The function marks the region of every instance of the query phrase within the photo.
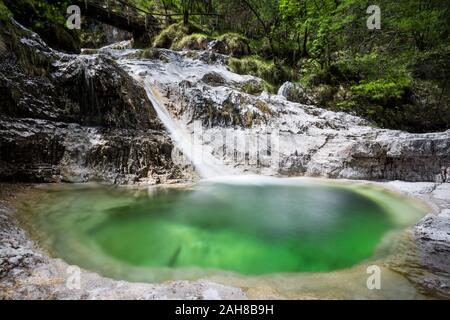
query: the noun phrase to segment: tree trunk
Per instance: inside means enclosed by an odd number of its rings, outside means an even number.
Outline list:
[[[308,28],[305,28],[305,31],[303,41],[303,46],[302,55],[305,57],[309,56],[308,55],[307,46],[308,32]]]
[[[187,10],[186,9],[183,13],[183,24],[187,26],[188,24],[189,26],[189,11]]]

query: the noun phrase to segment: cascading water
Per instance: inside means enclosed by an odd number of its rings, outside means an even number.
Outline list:
[[[217,55],[210,57],[207,52],[200,52],[198,56],[193,57],[191,52],[176,52],[169,50],[159,49],[152,53],[154,58],[142,58],[143,53],[135,50],[114,50],[104,47],[101,52],[111,55],[127,72],[144,86],[148,97],[152,103],[161,121],[167,129],[178,148],[193,165],[203,179],[221,176],[237,176],[245,172],[267,175],[276,174],[279,162],[278,143],[279,145],[278,132],[265,125],[265,118],[272,113],[271,104],[262,100],[270,96],[261,94],[259,102],[253,102],[251,97],[241,92],[249,88],[262,88],[262,80],[251,76],[239,75],[228,70],[225,56]],[[251,124],[254,119],[263,126],[258,127]],[[187,93],[195,91],[194,95]]]
[[[196,141],[195,137],[191,135],[180,125],[172,118],[168,111],[160,100],[157,90],[152,84],[150,79],[146,79],[144,82],[145,89],[148,97],[157,113],[158,116],[168,131],[177,146],[192,163],[200,175],[204,178],[209,178],[219,176],[231,175],[233,172],[224,165],[220,163],[220,161],[204,150],[204,146]]]

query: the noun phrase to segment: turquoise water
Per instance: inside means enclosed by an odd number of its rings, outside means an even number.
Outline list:
[[[160,188],[134,191],[108,187],[66,187],[41,190],[38,195],[26,202],[23,210],[26,223],[45,248],[68,262],[120,279],[140,280],[172,278],[175,270],[195,269],[195,275],[200,276],[216,269],[250,275],[285,272],[323,272],[347,268],[371,257],[383,236],[389,231],[400,227],[386,205],[380,205],[375,201],[377,192],[364,188],[374,197],[369,197],[349,188],[310,184],[231,184],[209,182],[186,188]],[[401,202],[403,207],[396,205],[397,210],[411,210],[411,214],[417,214],[418,209],[395,197],[382,192],[383,201]],[[165,276],[155,277],[156,270],[166,270]]]

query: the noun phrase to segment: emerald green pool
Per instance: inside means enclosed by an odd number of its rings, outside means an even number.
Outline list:
[[[148,281],[205,276],[216,270],[237,272],[246,275],[256,275],[285,272],[323,272],[350,267],[373,256],[380,241],[389,231],[404,227],[408,222],[400,222],[394,211],[399,210],[411,217],[411,222],[420,215],[420,210],[404,200],[384,192],[366,187],[359,188],[305,183],[249,183],[204,182],[190,187],[168,187],[139,190],[94,186],[61,187],[42,189],[24,204],[22,218],[28,229],[53,255],[80,266],[114,278],[141,281]],[[384,205],[386,201],[396,204],[392,206]]]

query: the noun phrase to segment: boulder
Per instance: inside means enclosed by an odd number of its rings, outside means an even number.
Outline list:
[[[398,244],[398,254],[390,259],[386,264],[391,268],[403,274],[419,287],[424,294],[441,297],[446,299],[450,298],[450,274],[449,270],[450,262],[450,235],[447,230],[450,230],[450,220],[448,215],[428,215],[419,222]]]
[[[288,100],[288,101],[300,103],[305,104],[311,104],[314,100],[312,97],[303,86],[299,83],[286,82],[279,88],[278,93],[278,95],[282,96]]]

